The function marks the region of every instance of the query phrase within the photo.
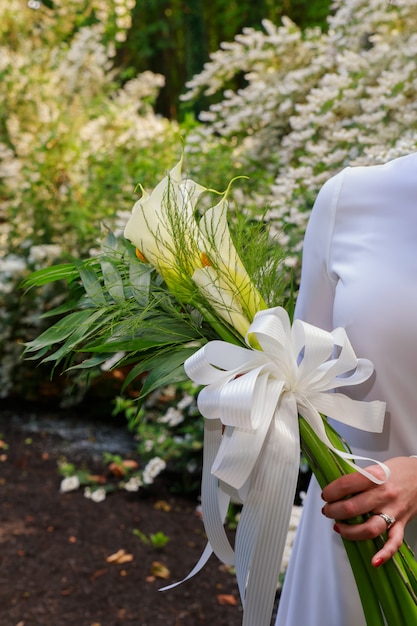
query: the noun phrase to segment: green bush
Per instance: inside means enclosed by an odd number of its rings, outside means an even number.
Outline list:
[[[123,83],[114,66],[115,40],[122,40],[129,25],[131,0],[119,1],[117,13],[111,0],[82,1],[68,0],[53,3],[53,10],[40,3],[18,0],[0,0],[0,96],[2,103],[0,119],[0,244],[2,251],[0,262],[0,313],[3,321],[0,336],[0,352],[2,360],[0,396],[28,394],[28,382],[23,364],[18,366],[22,343],[40,330],[40,315],[56,298],[65,297],[65,291],[46,288],[23,298],[18,286],[22,278],[35,269],[73,256],[85,258],[96,245],[103,220],[117,228],[124,211],[127,216],[136,198],[136,183],[149,184],[172,163],[172,154],[179,152],[179,130],[176,124],[154,114],[153,103],[165,79],[148,71]]]

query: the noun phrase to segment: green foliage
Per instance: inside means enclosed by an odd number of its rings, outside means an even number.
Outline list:
[[[300,255],[307,220],[320,187],[331,176],[347,166],[380,163],[416,150],[416,73],[415,36],[417,14],[414,2],[388,3],[384,0],[335,1],[325,31],[314,28],[301,29],[297,24],[286,19],[280,25],[268,20],[262,22],[263,30],[248,28],[212,54],[204,69],[188,83],[188,91],[181,97],[191,104],[203,95],[217,100],[201,112],[199,118],[203,125],[195,127],[187,138],[189,145],[233,145],[234,170],[242,170],[254,180],[254,186],[240,204],[258,214],[260,205],[268,208],[265,218],[287,248],[287,263],[294,266],[296,279],[299,275]],[[230,83],[244,75],[244,81],[236,86]]]
[[[159,388],[149,396],[138,413],[136,401],[132,398],[122,397],[117,398],[114,414],[124,414],[128,421],[128,427],[135,435],[139,457],[145,462],[150,462],[154,457],[164,459],[169,476],[168,482],[172,491],[178,491],[182,493],[194,493],[198,491],[199,487],[201,469],[204,427],[204,422],[197,408],[196,397],[198,389],[189,380],[173,386]]]
[[[145,545],[149,545],[158,550],[162,549],[171,539],[161,531],[147,535],[138,529],[134,528],[133,532]]]
[[[61,282],[49,283],[22,298],[18,286],[22,278],[33,270],[75,257],[79,259],[86,258],[95,246],[103,220],[116,229],[120,214],[128,213],[133,203],[137,181],[147,185],[172,161],[172,150],[177,150],[179,138],[177,125],[154,115],[153,106],[164,79],[149,72],[131,76],[127,81],[115,67],[115,50],[130,25],[131,0],[115,3],[110,0],[72,0],[41,4],[34,10],[23,0],[0,0],[1,23],[0,28],[0,96],[2,103],[0,114],[0,240],[0,310],[3,322],[0,332],[0,353],[2,361],[0,395],[9,393],[12,386],[23,395],[30,390],[20,360],[23,343],[46,327],[46,320],[39,317],[50,304],[53,309],[64,296]]]
[[[148,72],[140,77],[134,76],[122,85],[120,76],[114,66],[114,27],[118,19],[111,1],[55,3],[52,11],[43,6],[38,10],[31,10],[23,0],[15,0],[11,3],[1,0],[0,10],[7,15],[0,28],[0,47],[2,58],[0,92],[2,103],[0,130],[0,160],[3,173],[2,186],[8,247],[15,253],[26,251],[30,245],[55,243],[62,246],[63,254],[76,250],[85,254],[94,243],[100,223],[105,218],[113,220],[117,211],[129,210],[138,178],[145,183],[164,166],[174,144],[178,142],[177,127],[153,115],[152,106],[164,79]]]
[[[281,1],[263,0],[256,2],[245,0],[239,2],[222,0],[189,0],[185,3],[178,0],[144,0],[136,3],[132,16],[132,25],[125,43],[119,53],[119,64],[135,68],[135,72],[148,69],[166,76],[166,87],[162,92],[157,104],[158,111],[171,118],[183,119],[185,114],[191,110],[196,113],[212,102],[213,98],[200,97],[191,107],[181,103],[180,96],[184,89],[185,83],[202,70],[210,54],[218,50],[223,43],[232,41],[237,34],[247,27],[259,28],[263,19],[268,19],[276,23],[286,14],[302,28],[314,25],[325,26],[331,0],[285,0]],[[229,85],[234,88],[240,88],[243,79],[239,77]]]
[[[46,315],[58,314],[61,318],[37,337],[26,344],[25,354],[29,358],[41,358],[43,363],[51,362],[55,367],[61,364],[67,368],[80,370],[97,369],[112,358],[114,366],[134,366],[125,384],[152,368],[152,377],[144,388],[147,394],[157,386],[182,380],[186,377],[181,368],[184,361],[196,348],[186,346],[193,341],[197,347],[205,339],[201,329],[190,313],[183,309],[162,287],[161,279],[154,270],[137,259],[133,246],[123,238],[116,238],[110,233],[102,246],[102,252],[97,257],[84,261],[41,270],[32,274],[25,283],[26,287],[45,284],[50,281],[67,278],[69,291],[66,303]]]
[[[0,128],[0,244],[5,255],[0,259],[0,310],[3,322],[0,332],[0,395],[30,390],[32,378],[16,374],[23,345],[46,330],[53,320],[71,311],[79,314],[57,329],[64,337],[59,348],[60,364],[100,375],[105,360],[134,336],[139,349],[145,346],[147,337],[137,337],[110,308],[106,322],[104,310],[111,306],[129,311],[126,301],[127,277],[112,263],[80,262],[95,254],[100,224],[105,221],[114,232],[125,225],[138,181],[149,188],[175,158],[181,133],[190,176],[216,189],[226,189],[229,180],[238,173],[250,174],[250,180],[230,193],[233,237],[241,255],[251,243],[238,221],[256,221],[261,230],[266,222],[274,240],[284,244],[287,268],[294,264],[294,290],[296,294],[300,250],[309,210],[323,181],[346,165],[380,161],[415,150],[415,10],[412,2],[388,3],[384,0],[336,2],[325,30],[305,29],[301,19],[321,21],[328,4],[323,2],[252,3],[194,2],[185,8],[176,1],[149,0],[136,5],[132,29],[126,15],[119,21],[111,0],[52,2],[34,11],[22,0],[0,0],[1,95]],[[205,15],[201,49],[214,52],[204,71],[192,78],[184,107],[216,99],[215,105],[204,111],[199,122],[191,112],[179,126],[154,114],[164,78],[146,71],[138,77],[133,67],[148,71],[153,49],[174,65],[176,51],[185,59],[198,39],[200,10]],[[163,338],[160,333],[160,354],[149,354],[130,379],[143,376],[147,367],[163,363]],[[46,266],[55,268],[36,275],[37,287],[22,295],[20,279]],[[71,363],[68,359],[71,347],[86,332],[91,353],[75,352]],[[112,323],[119,333],[113,342],[103,343],[102,324]],[[297,23],[260,22],[261,15],[277,22],[282,11],[292,16]],[[43,337],[45,358],[52,354],[53,333]],[[166,367],[180,376],[179,352]],[[129,55],[136,45],[139,55],[137,67]],[[187,19],[189,41],[180,35]],[[133,4],[126,0],[122,4],[130,16]],[[89,293],[85,303],[80,303],[83,292]],[[176,320],[184,333],[184,320]],[[179,83],[185,79],[176,68]],[[168,91],[174,86],[167,75]],[[150,379],[150,391],[158,381]],[[123,33],[130,36],[124,45]],[[274,292],[274,283],[265,292]]]

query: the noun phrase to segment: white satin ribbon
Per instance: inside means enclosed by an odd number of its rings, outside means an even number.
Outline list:
[[[298,415],[304,417],[321,441],[375,483],[383,483],[350,460],[359,459],[377,462],[336,450],[328,440],[320,412],[345,424],[371,432],[382,432],[386,403],[355,401],[340,393],[328,391],[361,383],[369,378],[374,369],[371,361],[357,358],[344,330],[339,328],[330,333],[297,319],[291,326],[287,312],[280,307],[258,312],[246,336],[247,348],[212,340],[186,361],[184,369],[191,380],[204,386],[198,397],[199,411],[206,417],[205,430],[202,487],[202,510],[208,545],[198,564],[185,580],[197,573],[204,565],[213,550],[222,562],[235,565],[238,584],[244,610],[243,626],[269,626],[297,481],[300,456]],[[224,522],[231,496],[239,499],[243,504],[233,551],[225,533]],[[378,462],[388,478],[389,470],[385,465]],[[251,349],[252,344],[262,349]]]

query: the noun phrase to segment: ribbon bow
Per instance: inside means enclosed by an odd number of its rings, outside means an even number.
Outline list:
[[[297,481],[300,455],[298,415],[306,419],[319,439],[374,482],[381,482],[349,459],[365,459],[336,450],[328,440],[320,412],[345,424],[372,432],[382,432],[385,403],[355,401],[340,393],[328,391],[361,383],[369,378],[373,371],[372,362],[356,357],[344,329],[340,328],[328,332],[297,319],[291,326],[287,312],[279,307],[258,312],[245,337],[248,349],[221,341],[209,342],[185,362],[185,370],[190,379],[204,386],[198,397],[199,410],[206,419],[205,426],[202,486],[202,510],[208,544],[199,562],[185,580],[201,570],[213,550],[222,562],[235,565],[238,584],[244,610],[243,626],[269,626]],[[243,505],[233,550],[224,531],[224,521],[231,498],[238,499]],[[388,468],[379,462],[388,478]]]

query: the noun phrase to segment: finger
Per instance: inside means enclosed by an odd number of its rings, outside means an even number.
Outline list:
[[[334,526],[335,532],[338,532],[343,538],[354,541],[359,541],[373,539],[381,535],[385,532],[387,527],[385,521],[378,516],[374,515],[369,518],[369,519],[362,523],[354,524],[348,524],[337,520]]]
[[[344,475],[332,482],[323,489],[321,498],[327,502],[334,502],[354,494],[374,488],[376,484],[358,472]]]
[[[378,489],[370,489],[348,498],[325,504],[322,509],[323,515],[330,518],[343,521],[352,519],[362,515],[368,514],[370,511],[379,509],[381,504],[381,495]]]
[[[400,522],[396,522],[388,532],[388,538],[386,542],[383,547],[373,557],[371,562],[374,567],[378,567],[382,565],[390,559],[398,551],[402,544],[404,537],[404,527]]]

